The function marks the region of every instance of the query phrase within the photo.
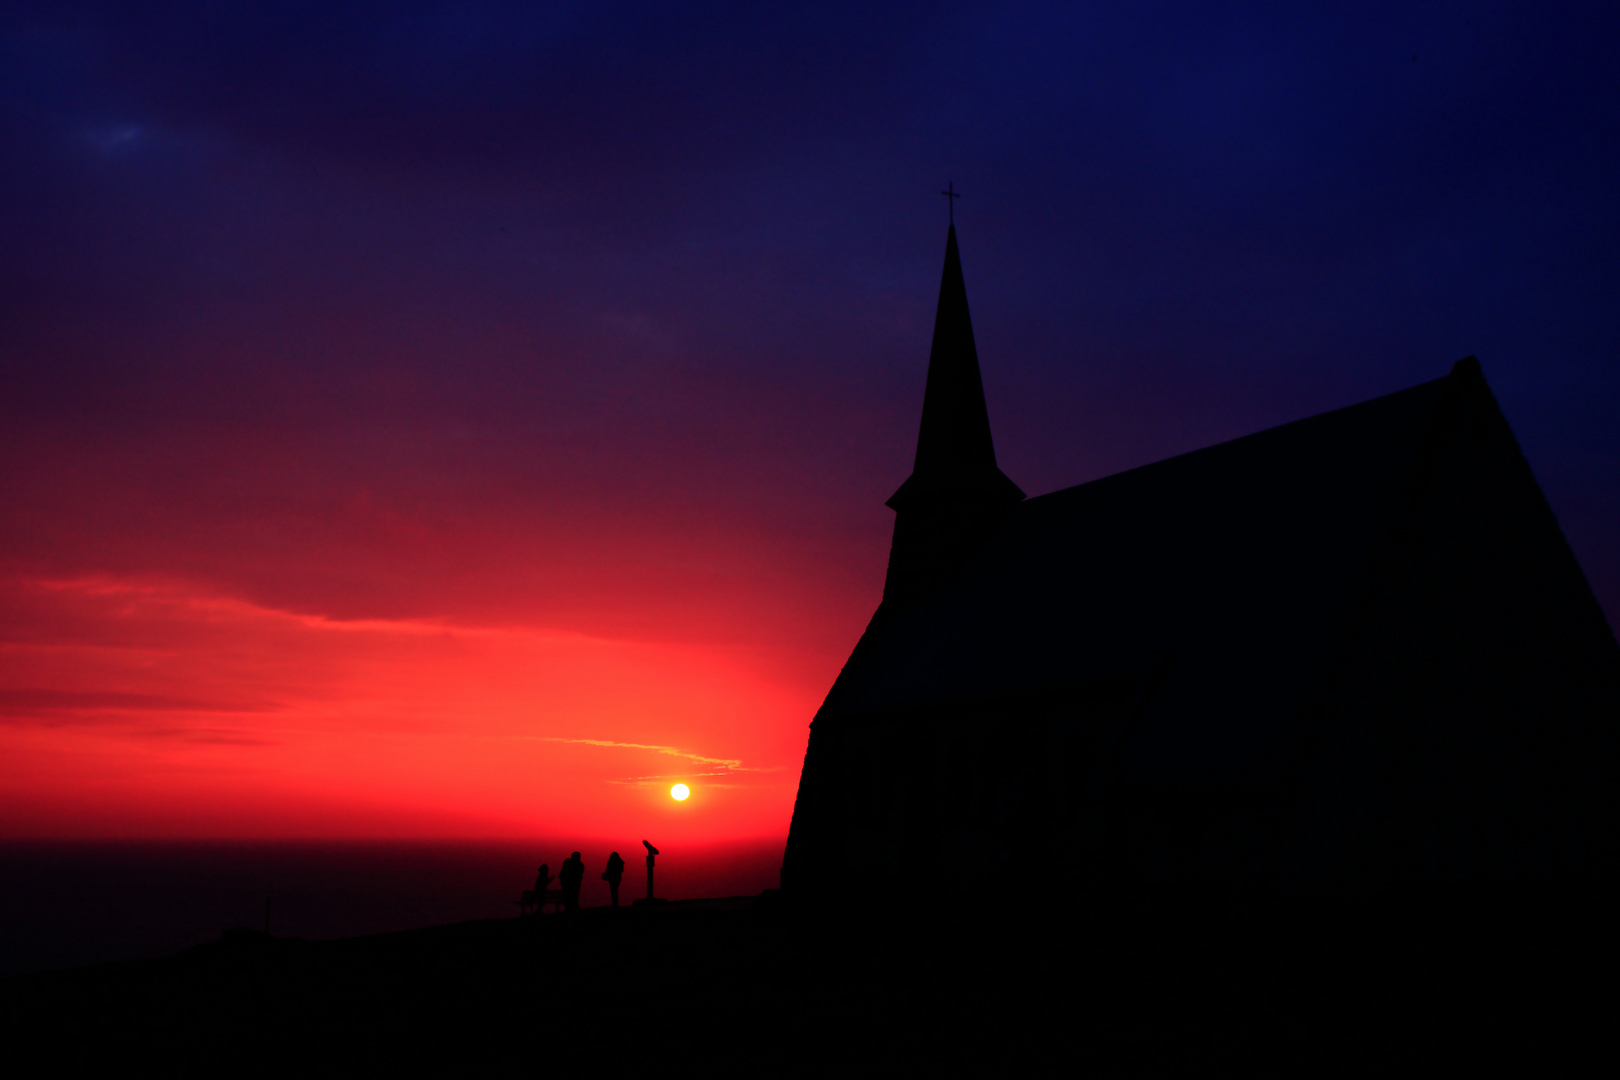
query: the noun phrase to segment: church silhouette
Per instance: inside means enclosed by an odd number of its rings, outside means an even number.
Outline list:
[[[847,894],[853,883],[1020,898],[1161,892],[1223,904],[1459,884],[1611,877],[1617,866],[1617,723],[1620,719],[1620,648],[1474,358],[1434,382],[1028,500],[997,466],[953,224],[948,236],[914,470],[888,503],[897,513],[883,599],[813,721],[781,877],[788,895]]]

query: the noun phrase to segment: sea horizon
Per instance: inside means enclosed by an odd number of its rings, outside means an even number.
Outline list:
[[[637,840],[469,838],[454,840],[387,837],[330,839],[13,839],[0,841],[0,976],[164,956],[216,940],[229,929],[265,930],[277,936],[318,940],[391,932],[479,919],[517,917],[519,894],[533,886],[537,865],[547,862],[553,874],[571,851],[580,850],[587,872],[580,899],[584,907],[606,906],[610,895],[600,875],[610,851],[617,850],[628,865],[621,888],[621,905],[645,893],[644,851]],[[785,837],[682,846],[661,844],[655,875],[657,895],[671,899],[755,894],[777,884]]]

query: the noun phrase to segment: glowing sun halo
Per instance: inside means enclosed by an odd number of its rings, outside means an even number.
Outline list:
[[[690,788],[684,784],[676,783],[670,790],[670,794],[673,799],[677,801],[684,801],[690,796]]]

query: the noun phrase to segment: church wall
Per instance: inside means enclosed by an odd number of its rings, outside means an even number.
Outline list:
[[[1271,823],[1285,847],[1293,886],[1318,889],[1377,889],[1454,882],[1614,875],[1620,824],[1615,795],[1620,772],[1620,649],[1478,369],[1453,376],[1452,393],[1436,418],[1404,508],[1374,548],[1355,614],[1347,624],[1328,675],[1301,718],[1293,818]]]
[[[1119,857],[1111,795],[1112,769],[1140,702],[1140,678],[1129,677],[1094,686],[1018,694],[995,700],[931,704],[870,713],[819,718],[801,787],[788,860],[788,887],[809,892],[861,882],[880,892],[925,902],[940,890],[1016,900],[1046,899],[1095,885]]]

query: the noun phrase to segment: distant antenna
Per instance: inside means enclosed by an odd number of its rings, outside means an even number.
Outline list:
[[[954,192],[954,183],[950,182],[947,189],[939,193],[948,197],[948,205],[950,208],[950,224],[954,227],[954,204],[955,200],[961,198],[961,193]]]

